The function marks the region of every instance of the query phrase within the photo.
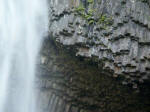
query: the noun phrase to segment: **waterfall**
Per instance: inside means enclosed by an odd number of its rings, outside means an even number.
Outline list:
[[[34,89],[34,84],[36,65],[36,58],[38,54],[42,40],[43,33],[44,34],[47,30],[47,5],[46,0],[0,0],[0,112],[37,112],[36,107],[35,97],[36,95]]]

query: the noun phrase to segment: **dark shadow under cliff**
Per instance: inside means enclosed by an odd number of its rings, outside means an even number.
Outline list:
[[[41,50],[41,64],[39,64],[38,79],[38,87],[40,88],[39,97],[39,104],[41,108],[41,112],[98,112],[150,112],[150,106],[149,108],[150,102],[149,103],[150,95],[150,88],[149,83],[140,86],[140,92],[138,93],[128,86],[124,86],[120,84],[121,77],[116,79],[111,77],[107,74],[103,72],[97,67],[97,63],[87,58],[80,57],[76,57],[74,53],[74,49],[70,47],[64,47],[60,44],[55,42],[49,36],[44,42],[43,47]],[[102,64],[98,66],[103,66]]]

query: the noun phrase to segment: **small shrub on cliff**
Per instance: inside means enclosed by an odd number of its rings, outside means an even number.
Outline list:
[[[96,18],[95,20],[94,14],[96,11],[97,10],[92,7],[89,6],[92,5],[94,2],[94,0],[88,0],[89,5],[90,4],[86,10],[84,6],[82,5],[84,4],[81,4],[77,7],[75,8],[75,12],[81,17],[85,20],[86,20],[86,22],[90,25],[95,23],[96,24],[102,24],[104,28],[102,29],[106,29],[107,26],[112,24],[113,22],[112,17],[108,17],[104,14],[100,14],[98,21]],[[102,0],[98,0],[100,1]]]

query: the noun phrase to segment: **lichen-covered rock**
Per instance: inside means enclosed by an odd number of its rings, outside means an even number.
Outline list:
[[[74,46],[77,56],[81,56],[86,57],[93,58],[97,57],[97,63],[103,63],[103,66],[99,66],[106,70],[114,77],[125,77],[121,84],[132,84],[133,88],[137,88],[139,83],[143,83],[145,80],[149,80],[150,74],[150,2],[147,0],[92,0],[92,3],[89,3],[88,0],[51,0],[50,3],[51,8],[50,9],[50,32],[51,38],[53,38],[56,42],[61,43],[65,46]],[[88,13],[91,9],[94,10],[90,19],[86,19],[82,17],[82,12],[80,15],[74,10],[83,4],[84,12],[84,16],[89,16]],[[111,19],[111,24],[108,24],[106,20]]]

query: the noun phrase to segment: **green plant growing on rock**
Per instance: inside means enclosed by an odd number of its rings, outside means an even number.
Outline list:
[[[110,25],[111,24],[113,19],[111,18],[113,17],[108,17],[104,14],[102,15],[100,15],[98,22],[100,24],[105,23],[106,25]]]
[[[85,11],[85,7],[84,9],[83,5],[79,5],[75,10],[75,12],[85,20],[86,20],[88,24],[93,24],[95,20],[93,19],[93,15],[95,10],[93,9],[89,9],[86,13]]]
[[[108,17],[104,14],[100,14],[99,19],[97,20],[95,19],[94,14],[96,11],[97,10],[92,7],[90,9],[89,5],[90,7],[94,2],[94,0],[88,0],[88,2],[90,5],[89,4],[88,9],[87,11],[81,3],[78,7],[75,8],[75,12],[81,17],[85,20],[86,20],[86,22],[90,25],[95,24],[93,23],[98,24],[102,24],[103,25],[103,29],[106,29],[107,26],[112,24],[112,17]],[[98,1],[101,2],[101,0]]]
[[[98,22],[96,23],[101,24],[103,25],[103,29],[106,29],[107,26],[112,25],[113,21],[113,18],[112,17],[108,17],[104,14],[100,14],[99,17]]]
[[[94,9],[90,9],[88,12],[88,14],[93,15],[96,10]]]
[[[86,10],[85,9],[83,6],[83,5],[79,5],[79,6],[75,8],[75,11],[78,13],[80,13]]]
[[[89,26],[90,24],[94,24],[95,21],[93,20],[89,20],[91,21],[88,21]]]
[[[106,19],[106,15],[100,15],[98,22],[99,24],[104,23]]]
[[[94,0],[88,0],[89,5],[90,4],[94,3]]]

